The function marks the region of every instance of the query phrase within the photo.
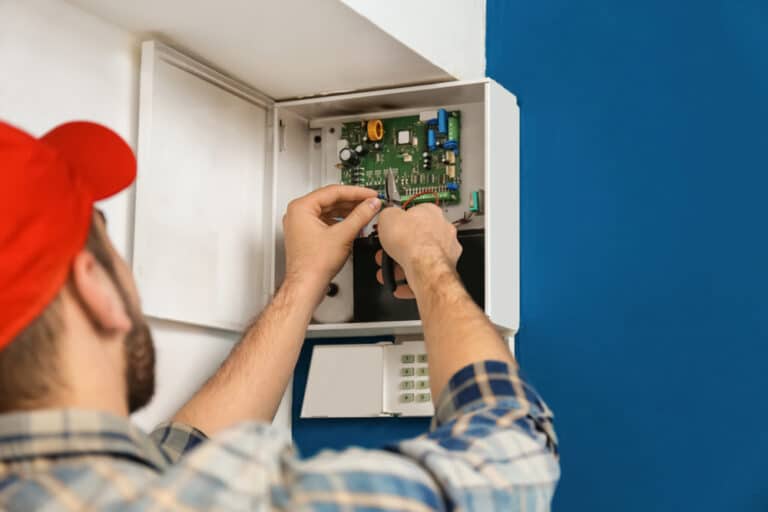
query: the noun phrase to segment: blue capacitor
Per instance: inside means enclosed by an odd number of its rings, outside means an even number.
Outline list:
[[[459,188],[458,184],[454,182],[450,182],[446,184],[446,186],[447,190],[452,191],[457,191]]]
[[[456,151],[458,147],[458,145],[456,141],[452,140],[449,140],[444,143],[444,148],[447,150],[452,150]]]
[[[438,132],[443,135],[447,134],[448,130],[448,112],[444,109],[439,109],[437,113],[438,115]]]
[[[431,128],[429,128],[427,132],[427,144],[430,151],[434,151],[436,148],[436,137],[435,130]]]

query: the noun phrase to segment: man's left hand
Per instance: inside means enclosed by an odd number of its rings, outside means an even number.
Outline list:
[[[330,185],[290,202],[283,220],[286,252],[286,281],[309,282],[318,292],[322,291],[339,271],[349,256],[354,240],[362,229],[372,220],[381,207],[381,202],[377,197],[377,192],[367,188],[338,185]]]

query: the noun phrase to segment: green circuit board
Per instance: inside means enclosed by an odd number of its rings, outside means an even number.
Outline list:
[[[439,129],[437,118],[422,120],[419,115],[376,120],[366,120],[344,123],[341,130],[340,163],[342,183],[369,187],[378,191],[383,198],[387,172],[391,169],[396,178],[402,201],[406,201],[410,196],[421,193],[432,192],[416,198],[413,203],[434,202],[434,194],[438,195],[441,203],[454,204],[460,202],[461,164],[459,153],[460,111],[442,111],[443,121],[443,130]],[[368,123],[382,122],[383,136],[377,141],[370,139]],[[434,132],[430,138],[428,131]]]

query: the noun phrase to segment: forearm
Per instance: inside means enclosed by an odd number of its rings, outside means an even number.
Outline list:
[[[174,420],[193,426],[210,435],[245,420],[272,421],[296,363],[311,316],[320,297],[321,284],[297,278],[287,278],[269,305],[252,324],[220,368],[198,392],[189,400],[175,416]]]
[[[440,258],[422,258],[409,272],[408,280],[417,300],[424,331],[430,369],[430,384],[433,397],[438,398],[453,375],[463,367],[476,362],[486,360],[495,360],[507,362],[516,368],[516,364],[507,345],[483,312],[474,302],[466,291],[454,269]]]

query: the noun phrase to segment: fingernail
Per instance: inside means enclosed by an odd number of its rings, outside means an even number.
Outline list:
[[[372,209],[377,210],[379,209],[381,205],[381,201],[377,198],[373,198],[368,200],[369,205]]]

